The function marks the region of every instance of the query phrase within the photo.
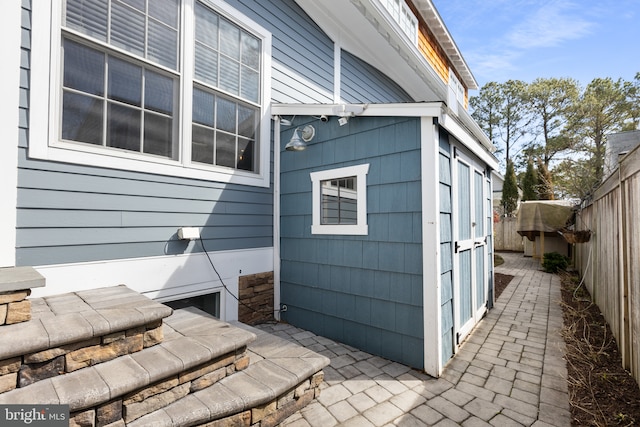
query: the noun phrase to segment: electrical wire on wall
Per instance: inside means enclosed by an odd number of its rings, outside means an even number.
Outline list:
[[[212,259],[205,246],[202,237],[198,235],[198,239],[203,250],[206,255],[209,262],[213,270],[216,274],[220,282],[227,293],[232,297],[240,304],[245,307],[251,310],[252,312],[265,315],[266,311],[264,310],[260,310],[253,307],[240,300],[226,285],[223,280],[219,272],[215,266]],[[273,314],[282,310],[272,310]]]

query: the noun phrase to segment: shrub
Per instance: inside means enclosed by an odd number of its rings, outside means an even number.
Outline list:
[[[551,273],[556,273],[560,270],[566,270],[569,264],[569,259],[563,255],[556,252],[544,253],[542,264],[544,271]]]

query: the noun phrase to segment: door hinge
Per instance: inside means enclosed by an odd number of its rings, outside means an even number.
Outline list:
[[[456,345],[459,345],[460,343],[460,334],[458,331],[456,334]]]
[[[456,241],[455,244],[455,253],[457,254],[460,248],[460,246],[459,242]]]
[[[458,157],[458,148],[454,146],[453,149],[453,157],[456,158]]]

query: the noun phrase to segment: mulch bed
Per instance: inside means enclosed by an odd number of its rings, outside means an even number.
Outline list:
[[[495,299],[498,299],[503,291],[507,286],[513,278],[514,276],[495,272],[494,275],[494,285]]]
[[[627,426],[640,424],[640,390],[637,383],[622,366],[616,342],[598,307],[591,300],[589,293],[583,286],[579,286],[579,279],[574,275],[562,274],[562,301],[564,322],[563,337],[567,346],[567,361],[569,393],[572,419],[572,425],[607,426]]]

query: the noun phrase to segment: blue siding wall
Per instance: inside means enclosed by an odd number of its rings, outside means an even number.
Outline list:
[[[186,244],[176,240],[176,229],[181,226],[201,226],[207,250],[226,250],[273,246],[273,213],[272,189],[250,187],[70,164],[32,160],[27,157],[30,53],[30,0],[23,0],[20,126],[18,186],[18,212],[16,261],[18,265],[38,265],[151,256],[202,251],[198,243]],[[228,0],[229,4],[272,32],[272,60],[273,64],[272,99],[276,102],[332,102],[333,82],[333,44],[309,17],[291,0]]]
[[[342,51],[341,60],[341,99],[347,103],[384,103],[413,102],[414,100],[401,88],[394,82],[385,75],[365,62],[345,51]]]
[[[453,243],[452,220],[452,171],[450,149],[447,133],[440,127],[439,179],[440,193],[440,241],[441,263],[441,350],[442,357],[441,362],[443,366],[453,355],[453,338],[454,326],[453,317],[454,313],[453,302]]]
[[[333,117],[328,123],[313,122],[317,132],[314,140],[307,150],[300,152],[282,152],[281,203],[282,207],[281,228],[281,287],[282,303],[289,307],[283,315],[284,320],[324,336],[350,344],[358,348],[419,368],[423,367],[422,248],[421,208],[420,122],[418,118],[369,118],[357,117],[341,128]],[[370,167],[367,180],[369,234],[365,236],[311,235],[311,187],[310,172],[368,163]],[[290,137],[294,127],[303,124],[299,116],[292,127],[283,131],[282,138],[286,142]]]

